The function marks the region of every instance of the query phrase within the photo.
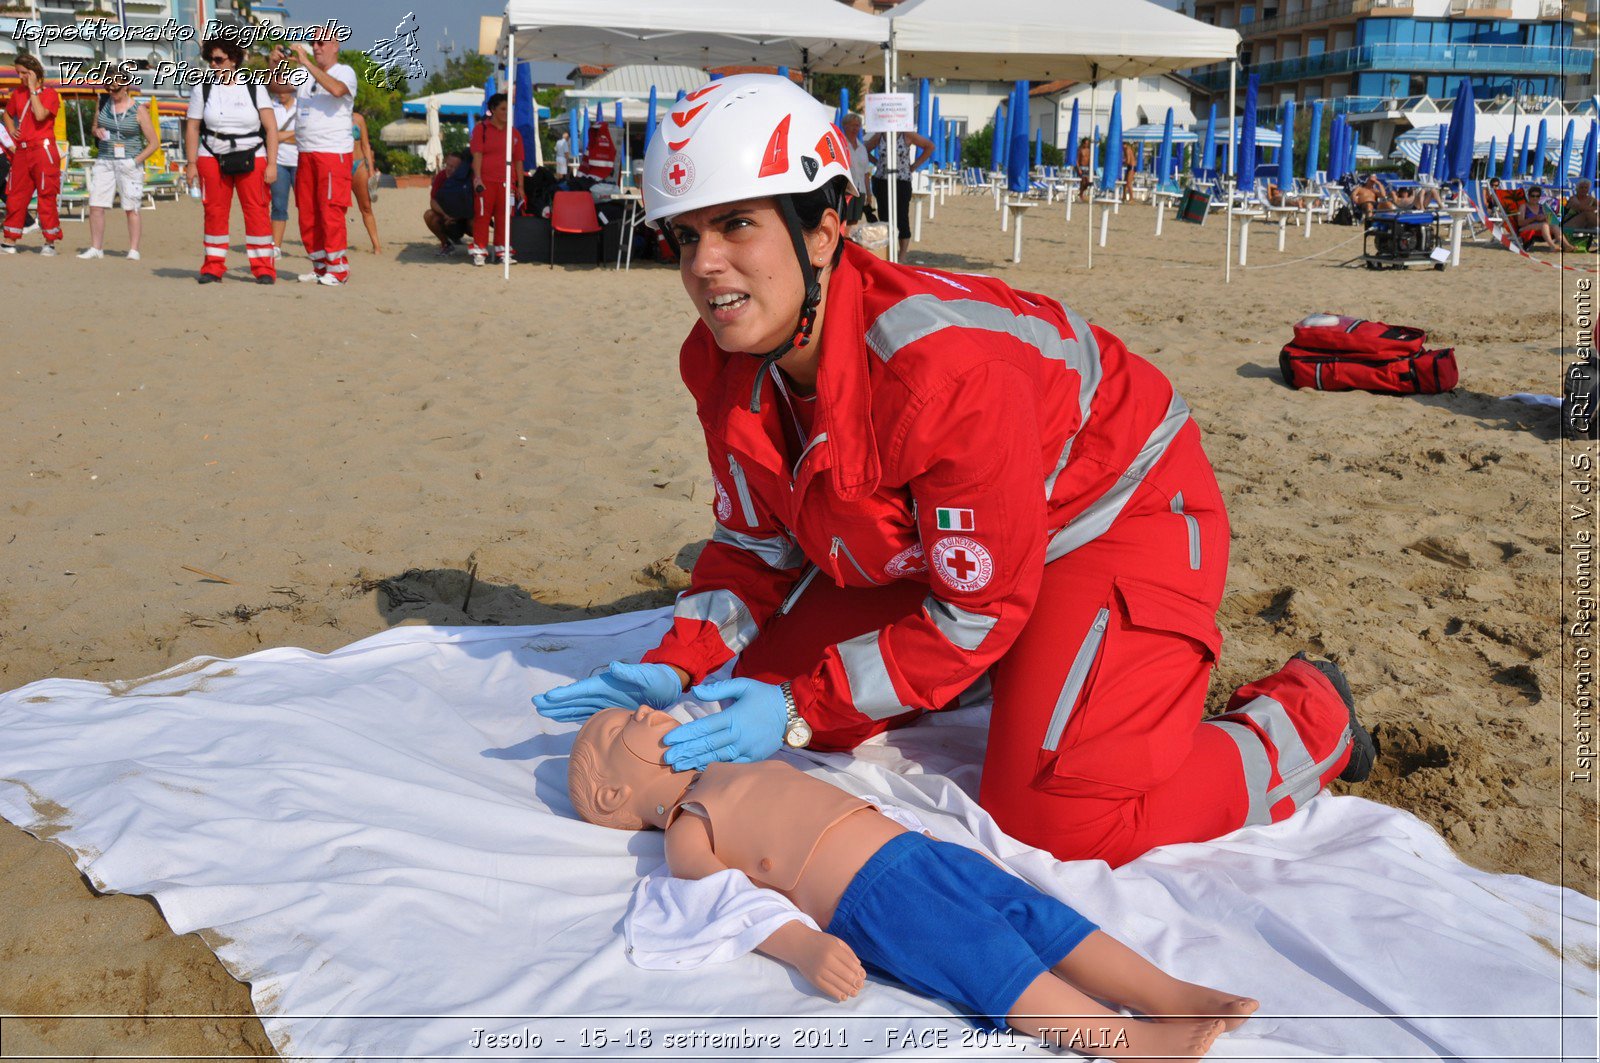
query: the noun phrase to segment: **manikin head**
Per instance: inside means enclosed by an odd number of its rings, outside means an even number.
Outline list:
[[[621,708],[605,709],[587,720],[575,738],[569,761],[568,794],[576,812],[589,823],[625,830],[642,830],[649,826],[664,827],[666,813],[690,780],[677,776],[663,761],[662,736],[680,722],[667,713],[643,706],[631,711]]]

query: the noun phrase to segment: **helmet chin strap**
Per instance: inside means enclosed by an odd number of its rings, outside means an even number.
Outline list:
[[[762,355],[752,391],[750,409],[752,413],[760,413],[760,394],[769,369],[776,361],[794,349],[809,345],[822,293],[817,271],[811,262],[804,240],[804,232],[791,195],[781,195],[776,198],[794,247],[802,272],[805,289],[805,295],[794,334],[776,348]]]

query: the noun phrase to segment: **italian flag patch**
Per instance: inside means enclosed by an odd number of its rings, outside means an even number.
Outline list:
[[[936,508],[936,526],[938,530],[947,531],[974,531],[974,524],[973,511],[969,509],[949,508]]]

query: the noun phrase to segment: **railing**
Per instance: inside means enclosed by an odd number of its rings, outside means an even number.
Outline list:
[[[1271,16],[1235,27],[1244,39],[1273,34],[1305,25],[1368,15],[1405,15],[1414,13],[1417,0],[1332,0],[1326,3],[1319,3],[1297,12]],[[1513,0],[1453,0],[1448,11],[1451,16],[1470,16],[1476,12],[1509,9]],[[1574,5],[1568,0],[1541,0],[1538,19],[1567,18],[1574,8],[1581,14],[1582,4]]]
[[[1523,45],[1419,44],[1374,44],[1309,56],[1257,64],[1242,72],[1255,74],[1266,84],[1344,74],[1364,70],[1433,73],[1485,73],[1563,75],[1594,69],[1594,53],[1589,49]],[[1195,81],[1211,92],[1227,86],[1228,64],[1215,64],[1191,74]]]

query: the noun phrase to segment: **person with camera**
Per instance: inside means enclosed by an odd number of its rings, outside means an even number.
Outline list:
[[[37,192],[38,216],[45,244],[41,253],[49,257],[57,254],[54,244],[62,238],[57,207],[61,181],[60,154],[55,138],[54,120],[61,103],[57,91],[45,84],[43,66],[37,57],[21,52],[14,61],[20,84],[11,94],[4,111],[6,131],[15,142],[6,196],[7,209],[0,241],[0,253],[16,254],[15,244],[23,236],[29,204]]]
[[[241,70],[243,52],[237,43],[223,37],[203,41],[199,52],[208,65],[207,77],[192,90],[184,126],[189,181],[200,188],[204,209],[203,235],[204,255],[198,278],[200,284],[220,282],[226,272],[231,206],[236,195],[245,221],[247,257],[252,274],[257,284],[274,284],[276,279],[268,186],[276,180],[277,120],[266,88],[247,79]]]
[[[335,286],[348,281],[346,213],[351,204],[355,146],[353,117],[358,85],[357,75],[351,66],[338,62],[339,43],[329,27],[317,32],[309,48],[296,42],[291,52],[281,46],[274,48],[271,60],[278,71],[291,60],[300,65],[283,79],[296,87],[298,116],[296,138],[300,153],[294,191],[302,241],[314,269],[299,276],[301,282]]]
[[[98,154],[88,176],[90,247],[79,253],[79,259],[99,259],[104,257],[103,245],[107,211],[111,208],[114,198],[119,198],[127,219],[129,235],[128,260],[140,260],[141,210],[144,194],[144,169],[146,160],[159,148],[159,137],[148,111],[136,103],[131,94],[132,76],[119,70],[108,79],[108,93],[97,109],[94,124],[94,135],[98,142]]]
[[[510,193],[514,204],[522,199],[523,143],[519,133],[508,125],[508,106],[506,93],[495,93],[485,102],[488,120],[477,122],[470,139],[471,163],[475,196],[471,244],[469,248],[474,266],[483,266],[490,251],[489,236],[491,219],[504,256],[510,257],[510,234],[504,231],[507,189],[506,160],[506,140],[511,139]]]

